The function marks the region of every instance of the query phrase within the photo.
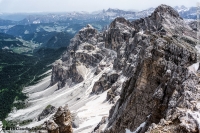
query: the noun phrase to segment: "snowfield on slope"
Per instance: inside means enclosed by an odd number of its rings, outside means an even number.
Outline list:
[[[102,72],[97,75],[94,75],[94,68],[87,68],[81,65],[81,66],[77,68],[79,72],[84,77],[84,81],[71,87],[66,84],[64,88],[57,90],[57,84],[49,87],[51,77],[49,76],[44,79],[39,83],[33,86],[26,87],[23,91],[24,93],[28,94],[29,98],[28,97],[27,103],[28,107],[24,109],[18,110],[9,114],[7,120],[21,121],[30,119],[34,121],[29,124],[22,127],[33,127],[38,126],[42,124],[52,116],[51,115],[41,121],[37,121],[37,117],[48,105],[52,105],[57,108],[64,105],[68,104],[71,112],[77,114],[79,121],[79,127],[73,130],[76,133],[84,133],[91,132],[94,127],[96,126],[103,116],[108,116],[109,111],[112,105],[106,101],[107,91],[103,92],[102,94],[96,95],[91,94],[94,83],[102,76],[102,74],[111,70],[112,66],[105,68]]]

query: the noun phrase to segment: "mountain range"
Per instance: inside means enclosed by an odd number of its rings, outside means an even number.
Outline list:
[[[166,5],[161,5],[156,8],[152,8],[140,12],[111,9],[91,13],[81,12],[66,13],[64,14],[32,15],[27,17],[21,21],[1,20],[0,46],[0,76],[0,120],[2,120],[3,126],[9,128],[11,127],[41,129],[43,128],[47,130],[37,132],[62,133],[155,133],[161,132],[178,133],[200,133],[200,84],[199,47],[197,44],[197,25],[196,20],[189,23],[185,19],[195,20],[196,8],[187,8],[184,6],[172,8]]]
[[[57,13],[48,13],[50,14],[44,13],[33,13],[27,14],[29,13],[24,14],[20,13],[21,14],[0,14],[0,18],[4,19],[5,20],[0,20],[0,25],[15,24],[32,24],[45,23],[49,23],[62,21],[75,20],[73,21],[79,20],[83,21],[85,20],[89,21],[88,20],[94,21],[95,20],[112,20],[116,18],[117,17],[123,17],[127,19],[132,20],[142,18],[150,15],[155,9],[156,8],[150,8],[145,10],[139,11],[127,11],[118,9],[114,9],[108,8],[110,9],[98,11],[90,13],[86,12],[77,12]],[[195,7],[190,7],[190,8],[183,6],[175,6],[174,9],[179,13],[182,18],[187,19],[196,19],[196,14],[197,8]],[[11,15],[17,17],[18,15],[20,19],[21,17],[21,20],[19,22],[19,19],[13,19],[16,21],[7,21],[11,18],[15,18],[14,17],[10,17]],[[24,16],[24,19],[22,19],[23,18]]]
[[[13,108],[6,119],[7,125],[12,124],[21,127],[38,128],[45,128],[51,133],[144,133],[156,133],[160,132],[179,133],[198,133],[200,130],[199,123],[200,113],[199,68],[199,50],[196,44],[197,40],[195,27],[191,24],[186,23],[180,14],[184,11],[190,11],[181,6],[176,10],[169,6],[165,5],[160,5],[147,15],[139,19],[129,20],[122,17],[115,18],[105,30],[99,31],[89,24],[78,31],[70,41],[69,45],[60,58],[52,64],[51,74],[36,84],[24,88],[22,91],[28,98],[24,101],[25,107],[20,109]],[[107,14],[111,19],[115,16],[113,12],[123,15],[124,11],[110,9],[96,14],[102,18],[99,14]],[[22,103],[17,98],[14,103]],[[125,12],[127,16],[133,12]]]

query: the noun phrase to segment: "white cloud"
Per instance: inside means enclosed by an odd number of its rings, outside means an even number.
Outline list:
[[[172,6],[180,5],[184,5],[189,7],[192,6],[196,6],[197,0],[0,0],[0,12],[33,12],[37,11],[52,12],[73,11],[92,11],[105,9],[112,8],[127,9],[131,9],[142,10],[151,7],[155,7],[161,4],[166,4]]]

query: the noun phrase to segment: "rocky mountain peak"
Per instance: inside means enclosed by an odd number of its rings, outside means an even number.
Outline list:
[[[85,27],[89,28],[94,29],[92,25],[89,24]]]
[[[110,25],[110,28],[116,28],[117,24],[120,23],[124,25],[129,26],[131,27],[132,25],[129,21],[122,17],[120,17],[116,18]]]
[[[110,9],[106,10],[106,12],[114,12],[120,9],[116,9],[108,8]]]
[[[83,32],[87,32],[93,30],[95,33],[96,31],[93,27],[92,25],[88,24],[87,25],[87,26],[83,28],[79,31],[79,33]]]
[[[160,5],[160,6],[155,9],[155,10],[150,16],[133,21],[132,23],[136,31],[141,31],[141,30],[148,33],[151,32],[155,32],[160,35],[167,35],[172,36],[176,35],[181,36],[191,36],[194,38],[196,33],[191,29],[180,16],[177,11],[172,8],[172,7],[165,5]]]
[[[172,7],[162,4],[163,5],[158,6],[155,10],[152,15],[169,15],[176,18],[181,18],[182,19],[177,11],[172,8]]]
[[[186,9],[187,7],[183,5],[181,7],[182,9]]]

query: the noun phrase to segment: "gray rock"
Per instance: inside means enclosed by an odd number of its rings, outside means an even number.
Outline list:
[[[80,121],[78,116],[76,114],[72,114],[72,127],[74,128],[78,128],[79,126]]]
[[[38,121],[39,121],[45,118],[54,113],[55,113],[56,109],[54,106],[50,105],[48,105],[42,112],[38,117]]]
[[[104,73],[100,79],[96,82],[95,83],[93,87],[92,92],[93,93],[97,94],[105,91],[109,89],[117,80],[119,76],[117,73],[108,74]]]
[[[191,21],[193,22],[189,22],[189,25],[193,30],[197,31],[197,23],[198,25],[197,21]]]
[[[59,107],[53,118],[53,120],[48,120],[46,123],[46,125],[48,132],[53,133],[71,133],[73,132],[72,127],[72,121],[71,114],[69,110],[67,105],[64,107]]]
[[[48,120],[46,123],[46,126],[49,133],[59,133],[59,128],[57,124],[52,120]]]

